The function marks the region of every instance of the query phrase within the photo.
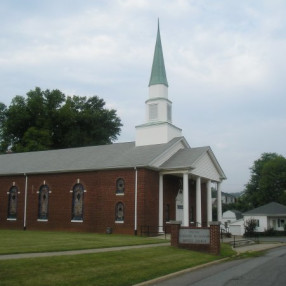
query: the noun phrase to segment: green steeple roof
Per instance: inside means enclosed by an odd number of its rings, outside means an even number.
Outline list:
[[[159,84],[163,84],[168,87],[168,85],[165,68],[163,54],[161,41],[160,34],[159,23],[159,19],[158,21],[158,27],[156,43],[154,55],[152,68],[150,80],[149,82],[149,86]]]

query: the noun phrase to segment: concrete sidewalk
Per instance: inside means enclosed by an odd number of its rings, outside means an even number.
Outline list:
[[[234,248],[232,249],[235,251],[239,254],[248,252],[261,251],[262,251],[278,247],[286,245],[285,243],[282,243],[279,242],[275,243],[263,243],[253,244],[245,246],[242,246]]]
[[[258,242],[253,241],[252,243],[245,245],[234,247],[233,246],[233,250],[237,252],[238,254],[247,252],[262,251],[269,249],[274,248],[281,246],[286,245],[286,239],[283,237],[269,237],[263,238],[265,237],[260,237]],[[247,240],[247,239],[251,241],[251,238],[245,238],[241,236],[236,236],[236,242]],[[231,243],[235,240],[232,238],[225,238],[220,242],[227,243]]]
[[[70,255],[89,254],[107,252],[118,251],[136,249],[145,248],[149,248],[163,246],[170,246],[170,245],[169,241],[168,243],[148,244],[144,245],[126,246],[117,247],[103,248],[93,249],[77,250],[67,251],[53,252],[33,253],[11,254],[4,255],[0,255],[0,260],[20,259],[27,258],[35,258],[44,257],[59,256]]]

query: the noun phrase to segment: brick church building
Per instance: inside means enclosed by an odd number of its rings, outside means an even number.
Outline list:
[[[142,226],[156,227],[158,232],[163,232],[165,223],[171,220],[182,221],[183,226],[195,225],[206,226],[212,219],[211,184],[217,185],[218,219],[221,220],[221,183],[226,177],[210,147],[191,148],[182,134],[182,130],[172,124],[172,103],[168,98],[168,86],[161,43],[159,25],[149,86],[149,98],[145,101],[146,115],[145,123],[136,127],[136,142],[118,143],[107,145],[35,152],[5,154],[0,156],[0,229],[56,230],[85,231],[103,233],[110,227],[114,233],[138,234]]]

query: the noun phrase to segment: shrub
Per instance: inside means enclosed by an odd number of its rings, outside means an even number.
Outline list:
[[[257,221],[254,219],[249,219],[245,222],[244,226],[245,230],[245,236],[254,236],[256,227],[257,227]]]

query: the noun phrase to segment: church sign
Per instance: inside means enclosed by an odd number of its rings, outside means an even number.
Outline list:
[[[206,252],[213,254],[220,255],[220,223],[216,222],[210,222],[210,227],[181,227],[181,222],[177,221],[170,221],[171,233],[171,246],[190,250]]]
[[[208,229],[193,229],[187,228],[189,229],[180,229],[179,232],[179,243],[182,244],[210,244],[210,230]]]

